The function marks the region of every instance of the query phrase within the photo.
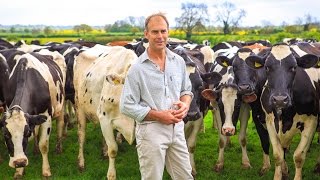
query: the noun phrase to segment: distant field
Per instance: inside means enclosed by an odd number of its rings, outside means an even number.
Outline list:
[[[211,170],[217,159],[218,153],[218,135],[216,130],[211,128],[212,126],[211,113],[205,119],[206,132],[201,132],[198,137],[197,147],[195,157],[198,173],[197,180],[213,180],[217,179],[232,180],[255,180],[259,179],[264,180],[268,180],[273,179],[274,166],[273,161],[273,157],[271,156],[272,163],[272,168],[265,176],[259,177],[258,172],[262,162],[262,152],[257,134],[251,119],[248,128],[248,155],[251,161],[252,168],[248,170],[241,169],[241,149],[239,145],[237,135],[231,138],[232,145],[225,150],[225,166],[223,172],[218,174]],[[82,174],[78,170],[77,165],[78,145],[76,128],[72,129],[63,143],[64,152],[58,156],[54,151],[55,150],[56,131],[54,128],[50,141],[50,148],[49,159],[51,167],[52,179],[61,180],[90,180],[105,179],[108,165],[108,160],[102,158],[101,152],[102,142],[101,130],[99,126],[88,122],[85,150],[86,170]],[[119,180],[136,180],[140,179],[140,175],[136,150],[134,145],[129,145],[125,142],[119,145],[119,150],[116,162],[117,176]],[[311,149],[307,156],[303,171],[303,180],[311,180],[320,179],[320,175],[316,175],[312,172],[316,163],[316,159],[320,151],[320,145],[314,140],[311,146]],[[29,165],[26,169],[25,180],[41,180],[41,155],[32,154],[33,144],[29,143],[28,149],[29,155]],[[1,135],[0,140],[0,151],[3,161],[0,165],[1,172],[0,179],[12,179],[15,170],[8,166],[8,162],[9,158]],[[294,166],[292,157],[294,148],[297,146],[298,136],[295,137],[287,158],[290,176],[289,179],[293,179],[294,173]],[[170,179],[166,172],[163,179],[168,180]]]

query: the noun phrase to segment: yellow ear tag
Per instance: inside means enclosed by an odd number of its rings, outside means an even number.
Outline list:
[[[260,63],[255,62],[255,67],[258,68],[262,66]]]
[[[318,60],[317,67],[320,67],[320,60]]]
[[[227,67],[228,65],[226,61],[223,61],[222,65],[223,63],[223,66]]]
[[[114,78],[113,83],[116,85],[120,84],[120,80],[119,79],[115,79]]]

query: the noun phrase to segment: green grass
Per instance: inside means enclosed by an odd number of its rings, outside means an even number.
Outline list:
[[[213,172],[212,169],[218,157],[218,135],[216,130],[212,128],[212,117],[209,113],[205,119],[205,132],[201,132],[198,136],[197,148],[195,156],[198,174],[197,177],[198,180],[211,180],[215,179],[236,180],[260,179],[265,180],[273,179],[274,166],[272,154],[271,158],[272,169],[265,175],[259,178],[258,172],[262,164],[262,151],[258,137],[254,126],[250,119],[249,126],[247,130],[248,134],[248,155],[250,159],[252,168],[248,170],[241,169],[241,151],[237,135],[231,138],[232,145],[225,150],[225,165],[224,170],[220,173]],[[86,169],[81,174],[78,170],[77,166],[78,144],[76,127],[68,132],[68,136],[63,143],[63,154],[56,154],[54,150],[55,148],[56,132],[54,128],[50,141],[50,148],[49,159],[51,167],[52,177],[49,179],[66,180],[74,179],[81,180],[91,180],[106,179],[108,165],[108,161],[102,157],[102,134],[99,126],[92,123],[88,123],[85,150]],[[119,149],[118,156],[116,160],[117,179],[122,180],[136,180],[140,179],[139,166],[135,146],[125,142],[119,145]],[[28,150],[29,158],[29,165],[26,169],[26,173],[23,179],[30,180],[36,180],[41,179],[41,165],[42,159],[40,154],[36,155],[32,154],[33,148],[33,143],[29,142]],[[316,163],[316,159],[320,151],[320,147],[314,139],[310,151],[307,155],[307,159],[303,169],[303,180],[309,180],[320,179],[320,175],[316,175],[312,172]],[[3,138],[0,136],[0,153],[3,160],[0,164],[0,180],[13,179],[14,170],[8,166],[9,159],[6,148],[3,143]],[[300,137],[296,136],[292,145],[291,150],[287,156],[287,160],[289,168],[290,179],[294,178],[294,166],[292,158],[293,151]],[[170,179],[166,172],[163,179]]]

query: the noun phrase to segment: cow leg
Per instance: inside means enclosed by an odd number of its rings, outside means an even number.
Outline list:
[[[52,120],[50,116],[49,116],[47,120],[47,121],[40,125],[40,131],[39,148],[42,155],[42,175],[45,177],[49,177],[51,176],[51,172],[49,163],[48,159],[49,143],[50,136],[52,128]]]
[[[270,144],[269,137],[267,129],[263,126],[262,122],[264,122],[265,121],[260,118],[263,118],[262,112],[258,113],[255,112],[257,111],[252,110],[252,113],[253,121],[255,125],[257,132],[259,136],[261,145],[263,150],[263,163],[262,167],[259,172],[259,175],[262,176],[267,173],[270,169],[271,167],[269,154],[269,150]]]
[[[63,138],[64,126],[64,111],[61,111],[61,114],[58,116],[56,120],[57,120],[56,125],[57,123],[57,136],[56,149],[56,153],[60,154],[61,152],[62,154],[62,142]]]
[[[314,132],[315,132],[317,124],[317,118],[313,116],[313,117],[307,120],[309,121],[308,123],[304,123],[304,129],[301,133],[301,138],[299,143],[294,153],[293,157],[295,165],[295,169],[296,168],[294,180],[298,180],[302,179],[302,168],[304,164],[305,160],[306,154],[312,141]]]
[[[185,126],[186,137],[187,143],[190,159],[190,163],[192,167],[192,175],[195,177],[197,173],[196,171],[196,167],[194,159],[194,155],[196,146],[197,135],[198,133],[201,129],[203,123],[203,119],[202,117],[194,121],[188,122]]]
[[[225,136],[220,133],[222,131],[219,131],[219,154],[218,159],[214,167],[214,171],[217,172],[221,172],[223,170],[224,166],[224,150],[226,146],[227,140],[227,136]]]
[[[115,140],[115,135],[114,135],[112,126],[106,117],[100,117],[100,126],[104,137],[108,147],[109,165],[107,176],[108,180],[115,180],[116,178],[115,159],[117,155],[118,150],[118,146]]]
[[[248,157],[246,146],[247,142],[246,135],[247,126],[250,115],[250,108],[248,104],[243,104],[241,105],[240,118],[240,132],[239,137],[238,135],[240,145],[242,150],[242,166],[244,169],[248,169],[251,168],[250,161]]]
[[[81,172],[83,172],[85,168],[85,163],[83,149],[84,151],[84,144],[86,132],[85,133],[86,127],[86,119],[84,114],[82,110],[78,109],[77,108],[76,115],[77,113],[78,125],[78,138],[79,146],[78,163],[78,167]]]
[[[16,168],[15,170],[14,179],[22,179],[24,174],[25,174],[25,170],[24,167],[20,167],[22,168]]]
[[[281,180],[282,176],[281,164],[282,166],[284,159],[284,152],[282,147],[281,146],[279,139],[277,135],[277,132],[275,128],[274,120],[275,118],[273,114],[267,114],[266,117],[266,124],[269,135],[273,150],[273,153],[275,164],[274,180]]]

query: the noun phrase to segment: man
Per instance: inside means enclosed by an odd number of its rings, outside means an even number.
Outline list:
[[[184,124],[183,119],[189,110],[189,106],[193,96],[191,92],[191,83],[188,75],[186,71],[186,66],[184,60],[179,56],[166,48],[168,36],[169,24],[165,15],[160,13],[150,15],[146,20],[144,35],[149,41],[149,46],[128,71],[120,101],[120,109],[122,113],[132,118],[137,122],[136,129],[136,134],[137,150],[139,158],[140,170],[142,179],[151,180],[162,180],[165,165],[172,179],[182,180],[192,179],[191,168],[188,151],[184,134]]]

